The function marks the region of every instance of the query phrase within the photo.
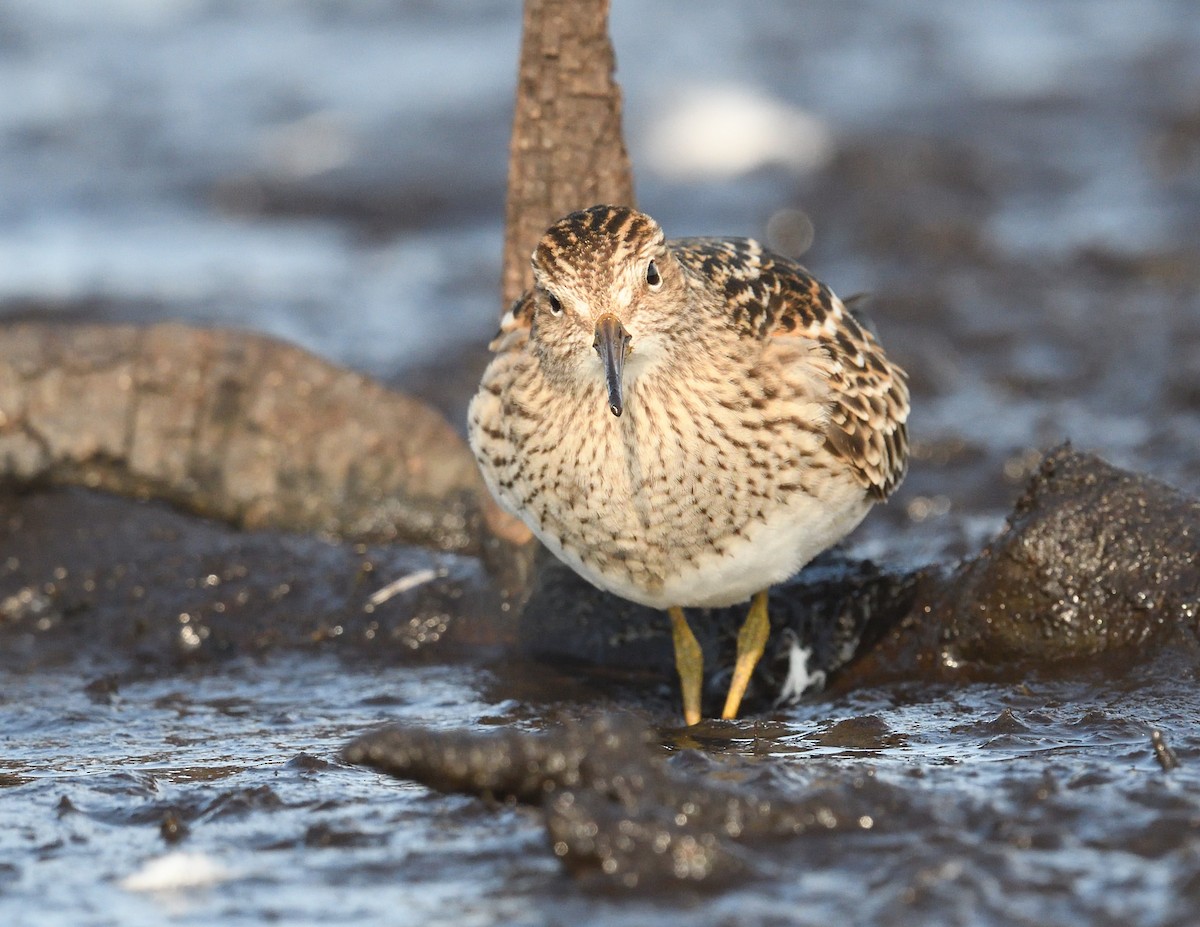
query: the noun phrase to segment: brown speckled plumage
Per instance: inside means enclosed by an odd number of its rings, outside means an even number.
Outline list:
[[[903,477],[907,462],[906,423],[909,399],[904,372],[888,362],[875,338],[828,288],[795,262],[761,248],[756,241],[745,239],[681,239],[670,242],[680,261],[722,289],[731,319],[746,338],[795,337],[814,339],[827,353],[829,363],[823,369],[832,386],[826,436],[830,452],[854,470],[874,499],[885,500]]]
[[[521,517],[554,552],[592,582],[628,598],[657,607],[733,604],[787,577],[854,527],[874,502],[888,497],[906,470],[908,395],[904,372],[888,361],[875,339],[832,292],[797,264],[745,239],[666,239],[655,220],[627,207],[599,206],[568,216],[551,226],[533,253],[535,284],[506,314],[492,349],[497,353],[469,410],[469,438],[486,480],[502,504]]]

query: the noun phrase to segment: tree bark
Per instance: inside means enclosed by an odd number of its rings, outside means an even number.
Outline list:
[[[510,152],[502,294],[506,306],[531,285],[529,257],[548,225],[569,212],[603,202],[634,204],[632,172],[623,137],[621,91],[614,79],[615,58],[608,32],[609,0],[526,0],[515,112]]]

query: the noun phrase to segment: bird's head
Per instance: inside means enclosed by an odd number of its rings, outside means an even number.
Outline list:
[[[569,387],[603,382],[612,414],[620,417],[625,405],[625,381],[663,358],[677,324],[677,308],[686,301],[684,273],[654,219],[629,207],[600,205],[565,216],[549,228],[533,252],[534,294],[531,346],[546,376]]]

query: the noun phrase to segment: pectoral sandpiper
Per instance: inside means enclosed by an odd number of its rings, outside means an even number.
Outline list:
[[[469,438],[489,488],[549,549],[591,583],[636,602],[669,611],[686,723],[701,720],[702,657],[682,609],[753,602],[738,637],[736,663],[722,717],[734,718],[768,638],[767,590],[849,533],[900,482],[906,468],[909,396],[904,372],[888,360],[874,337],[833,293],[799,265],[747,239],[667,239],[654,219],[629,207],[598,206],[566,216],[549,228],[533,253],[534,285],[506,313],[492,348],[496,354],[469,409]]]

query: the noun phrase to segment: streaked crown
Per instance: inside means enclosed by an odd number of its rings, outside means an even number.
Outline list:
[[[570,214],[551,225],[536,247],[532,257],[534,270],[539,279],[584,279],[594,274],[598,267],[621,267],[632,257],[661,246],[664,241],[663,231],[654,219],[630,207],[609,205],[597,205]]]

